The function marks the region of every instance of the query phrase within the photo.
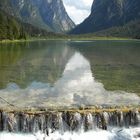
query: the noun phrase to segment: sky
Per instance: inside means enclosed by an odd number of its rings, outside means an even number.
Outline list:
[[[67,12],[70,17],[75,23],[76,24],[78,24],[82,22],[85,18],[89,16],[91,9],[91,5],[92,7],[93,0],[63,0],[64,5]]]

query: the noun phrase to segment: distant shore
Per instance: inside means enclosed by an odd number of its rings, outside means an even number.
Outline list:
[[[6,39],[4,40],[0,40],[0,43],[12,43],[25,42],[29,42],[39,40],[66,40],[70,41],[77,40],[140,40],[138,39],[129,38],[115,37],[92,37],[88,36],[90,37],[86,36],[72,36],[70,37],[63,37],[49,38],[37,38],[23,39],[17,40],[19,39],[11,40]]]

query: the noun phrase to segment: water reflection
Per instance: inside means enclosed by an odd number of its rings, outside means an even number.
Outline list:
[[[89,62],[83,55],[78,52],[75,52],[71,57],[65,66],[64,70],[61,77],[51,86],[50,83],[35,82],[35,81],[30,84],[27,88],[23,89],[19,88],[18,85],[14,84],[9,84],[7,88],[2,90],[0,90],[0,96],[5,99],[8,99],[9,102],[19,106],[19,107],[28,106],[61,106],[82,105],[95,105],[99,104],[100,105],[104,104],[111,105],[117,104],[118,105],[134,104],[136,105],[140,103],[140,99],[137,95],[124,92],[124,91],[106,91],[102,83],[96,81],[94,77],[94,73],[95,72],[91,71],[91,67]],[[6,104],[1,102],[1,106]]]
[[[79,53],[75,53],[69,61],[66,66],[63,75],[63,76],[60,80],[59,79],[55,85],[54,90],[56,92],[55,95],[58,94],[58,100],[57,98],[58,103],[62,101],[64,102],[65,100],[65,104],[69,103],[71,104],[82,105],[95,105],[100,104],[98,105],[105,104],[112,104],[110,105],[117,104],[138,104],[139,102],[139,97],[136,95],[131,93],[131,94],[123,92],[124,91],[118,91],[110,92],[106,90],[105,89],[102,83],[96,81],[94,77],[94,73],[92,73],[89,61],[83,56]]]
[[[134,92],[140,95],[140,41],[123,41],[115,41],[111,40],[113,41],[103,41],[83,42],[70,42],[69,44],[70,46],[78,51],[89,60],[91,67],[91,69],[94,74],[95,79],[102,83],[107,90],[121,90],[129,92]]]
[[[73,54],[74,50],[67,46],[67,44],[63,41],[35,41],[37,42],[24,43],[2,44],[2,46],[0,46],[0,87],[1,89],[6,87],[8,83],[15,83],[22,88],[25,88],[34,81],[38,81],[44,83],[50,83],[52,84],[60,78],[64,70],[65,66],[67,62]]]

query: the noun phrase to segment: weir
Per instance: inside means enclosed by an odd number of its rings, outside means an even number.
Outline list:
[[[24,111],[8,110],[10,111],[2,110],[0,112],[0,131],[2,132],[4,131],[18,133],[18,132],[25,133],[35,133],[39,131],[48,135],[53,132],[58,131],[61,133],[67,132],[68,131],[72,132],[83,131],[87,131],[96,129],[100,129],[107,130],[109,126],[116,127],[125,127],[127,128],[131,126],[138,126],[140,122],[140,109],[125,108],[121,109],[122,108],[116,109],[117,108],[97,109],[88,108],[86,109],[76,109],[56,110],[46,110],[48,111],[42,110],[22,110]]]

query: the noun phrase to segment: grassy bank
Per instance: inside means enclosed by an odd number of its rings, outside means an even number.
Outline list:
[[[47,38],[30,38],[25,40],[25,39],[16,40],[18,39],[14,40],[0,40],[0,43],[12,43],[23,42],[27,42],[39,40],[66,40],[70,41],[81,40],[87,40],[85,41],[90,40],[139,40],[137,39],[127,38],[113,37],[88,37],[74,36],[69,36],[65,37],[55,37],[49,38],[51,37]]]

